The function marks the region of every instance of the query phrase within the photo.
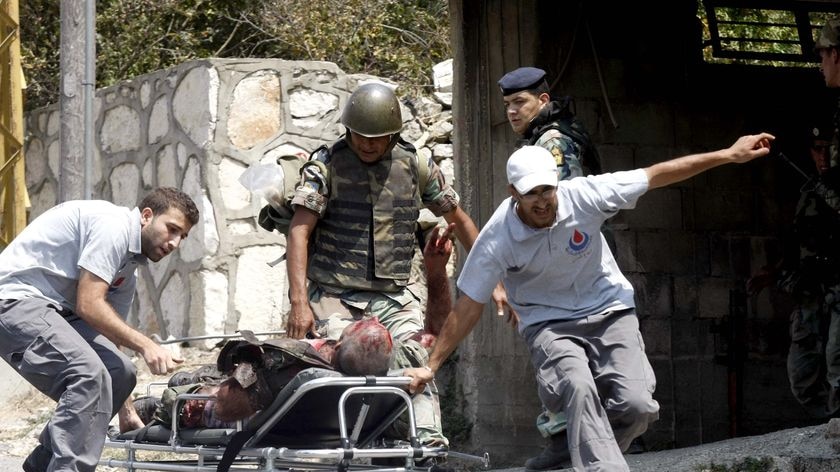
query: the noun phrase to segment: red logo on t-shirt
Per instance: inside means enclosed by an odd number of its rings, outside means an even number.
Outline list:
[[[125,279],[124,277],[121,277],[117,279],[112,283],[113,288],[114,287],[118,287],[123,283]]]
[[[569,241],[569,247],[572,251],[577,252],[581,251],[587,247],[590,241],[590,236],[586,232],[582,232],[575,228],[573,235]]]

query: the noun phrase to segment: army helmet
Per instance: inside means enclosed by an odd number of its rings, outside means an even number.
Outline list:
[[[391,88],[381,83],[369,83],[361,86],[351,94],[341,116],[341,123],[356,134],[370,138],[391,135],[399,132],[402,128],[402,120],[399,101]]]

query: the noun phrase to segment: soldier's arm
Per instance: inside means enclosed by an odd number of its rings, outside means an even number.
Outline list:
[[[314,315],[309,304],[306,279],[308,260],[308,252],[309,240],[318,221],[318,214],[302,206],[297,206],[291,221],[288,235],[286,252],[287,256],[287,273],[289,285],[289,295],[291,308],[286,328],[288,337],[295,339],[300,339],[305,337],[307,333],[314,331]]]
[[[551,153],[555,160],[559,171],[561,180],[565,180],[584,175],[581,159],[581,152],[580,147],[572,138],[565,135],[558,130],[550,129],[537,140],[536,145],[540,146],[546,149]]]
[[[324,216],[329,197],[329,184],[326,173],[326,168],[318,162],[311,161],[302,168],[301,184],[296,189],[291,204],[295,211],[289,223],[286,252],[287,260],[287,273],[291,309],[288,316],[286,328],[288,337],[294,339],[302,339],[310,332],[314,333],[314,314],[309,304],[307,286],[307,276],[309,244],[319,220]]]
[[[466,250],[471,249],[478,234],[478,229],[472,220],[459,205],[459,197],[457,193],[446,181],[440,169],[430,158],[428,163],[429,177],[425,188],[421,191],[423,204],[437,217],[443,217],[448,224],[455,224],[454,233]]]
[[[463,210],[460,206],[456,206],[452,211],[442,214],[448,224],[454,224],[454,231],[458,239],[468,252],[472,247],[478,235],[478,229],[470,217]]]

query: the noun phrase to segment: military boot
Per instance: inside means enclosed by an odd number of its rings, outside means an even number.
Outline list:
[[[42,445],[40,443],[30,454],[25,460],[22,465],[23,472],[46,472],[52,459],[52,453]]]
[[[159,398],[150,396],[143,396],[132,401],[137,414],[144,424],[149,424],[154,418],[154,414],[161,405]]]
[[[560,469],[570,466],[570,454],[568,448],[566,431],[564,430],[550,437],[548,445],[542,450],[540,454],[527,460],[525,466],[525,471],[540,471]]]

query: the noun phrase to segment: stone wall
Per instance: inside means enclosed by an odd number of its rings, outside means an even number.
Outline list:
[[[175,254],[140,269],[137,294],[128,321],[144,333],[179,338],[248,329],[258,332],[282,329],[288,305],[285,263],[268,266],[284,253],[285,237],[259,228],[255,218],[264,201],[259,201],[237,181],[249,164],[271,162],[282,154],[314,151],[320,144],[335,140],[345,131],[339,122],[340,113],[350,93],[361,83],[385,80],[370,76],[346,74],[333,63],[272,60],[208,60],[190,62],[97,91],[95,109],[96,116],[93,197],[133,208],[152,187],[167,186],[179,187],[195,199],[202,218]],[[403,98],[404,138],[416,144],[421,156],[433,155],[450,181],[453,177],[450,111],[451,61],[436,66],[438,87],[434,98]],[[26,179],[32,202],[31,219],[58,203],[59,139],[59,107],[49,106],[26,114]]]

